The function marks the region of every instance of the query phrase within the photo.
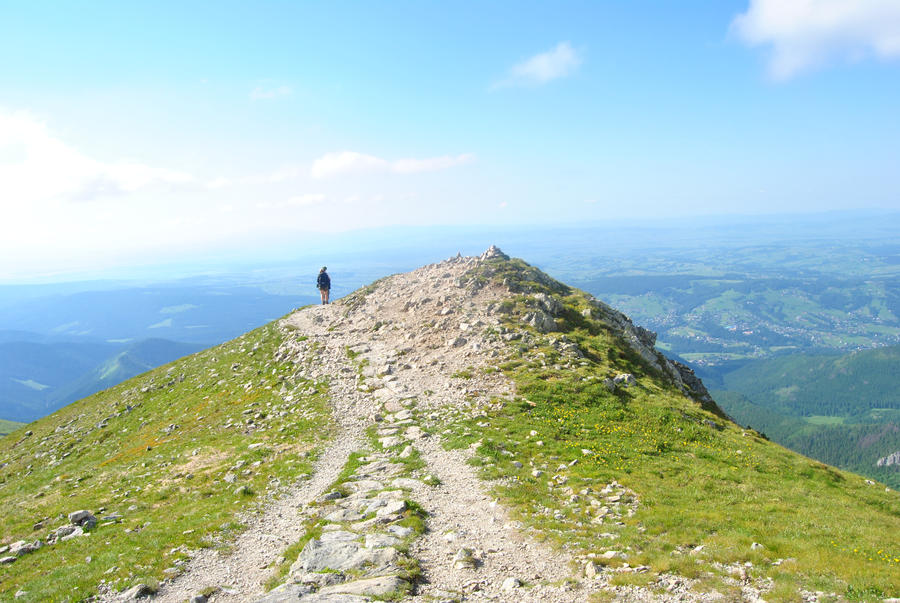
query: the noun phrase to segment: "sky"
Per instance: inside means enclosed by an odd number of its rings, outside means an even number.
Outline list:
[[[0,281],[11,281],[240,249],[349,231],[389,226],[582,224],[697,216],[797,213],[874,208],[900,211],[900,7],[898,0],[786,0],[530,2],[166,2],[61,2],[0,0]]]

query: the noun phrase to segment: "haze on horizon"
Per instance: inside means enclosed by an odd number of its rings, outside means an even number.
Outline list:
[[[410,225],[524,225],[865,209],[900,210],[900,5],[892,0],[739,0],[716,3],[604,2],[454,4],[248,3],[6,3],[0,10],[0,213],[0,281],[172,258],[357,229]]]

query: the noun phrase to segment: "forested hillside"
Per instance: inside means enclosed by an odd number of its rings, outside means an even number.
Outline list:
[[[900,347],[890,347],[839,355],[817,356],[791,356],[750,363],[739,369],[724,375],[723,380],[726,389],[740,392],[757,403],[784,414],[807,417],[820,415],[843,417],[851,422],[871,420],[869,411],[876,409],[900,410]]]
[[[722,376],[721,384],[725,389],[713,391],[714,397],[736,421],[765,433],[770,439],[821,461],[858,472],[896,487],[900,486],[900,465],[878,465],[878,461],[900,449],[900,348],[892,347],[831,356],[792,356],[752,362]]]

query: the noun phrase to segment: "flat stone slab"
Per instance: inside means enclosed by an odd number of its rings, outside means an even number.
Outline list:
[[[284,603],[301,601],[307,601],[306,595],[312,594],[313,588],[307,585],[287,583],[280,586],[274,589],[259,599],[256,599],[254,603]]]
[[[344,483],[345,487],[354,492],[366,492],[378,490],[382,490],[384,486],[382,482],[374,480],[360,480],[358,481],[349,481]]]
[[[311,593],[311,587],[297,584],[286,584],[280,586],[261,598],[256,599],[254,603],[287,603],[291,602],[314,603],[371,603],[371,598],[347,593]]]
[[[380,477],[384,475],[395,475],[403,471],[405,467],[403,464],[382,460],[377,460],[365,464],[358,467],[355,473],[360,479],[367,478]]]
[[[409,587],[408,582],[397,576],[380,576],[373,578],[353,581],[324,588],[318,593],[323,594],[327,594],[336,593],[382,597],[398,591],[406,591]]]
[[[374,534],[366,534],[364,546],[367,548],[388,547],[400,544],[401,540],[395,536],[381,533]]]
[[[416,439],[420,439],[427,436],[426,432],[424,432],[419,426],[413,425],[406,429],[405,433],[406,437],[414,440]]]
[[[351,509],[339,509],[325,516],[325,520],[332,522],[338,522],[357,521],[362,519],[363,515],[360,513]]]
[[[407,508],[406,502],[402,500],[392,500],[376,511],[376,517],[381,518],[400,516]]]
[[[386,412],[391,413],[395,413],[404,410],[404,408],[398,401],[394,400],[390,400],[384,403],[384,408]]]
[[[379,438],[379,441],[384,448],[391,448],[399,445],[405,441],[397,436],[387,436],[385,437]]]
[[[333,542],[324,542],[313,538],[306,544],[290,570],[291,576],[297,573],[318,572],[330,569],[336,570],[349,569],[348,561],[361,549],[360,545],[354,542],[339,541]]]
[[[326,542],[316,539],[312,539],[304,547],[297,560],[291,567],[290,576],[300,575],[310,572],[320,572],[328,570],[342,570],[359,569],[365,566],[368,574],[381,573],[392,568],[399,557],[398,551],[392,547],[371,549],[367,549],[355,542],[338,541],[334,542]]]
[[[382,400],[394,398],[396,397],[396,393],[387,388],[382,388],[375,391],[373,395],[376,399]]]
[[[357,540],[359,538],[359,534],[343,530],[325,532],[320,536],[319,540],[323,542],[349,542]]]
[[[392,525],[387,528],[387,531],[401,538],[405,538],[410,535],[413,534],[414,530],[408,527],[396,525]]]

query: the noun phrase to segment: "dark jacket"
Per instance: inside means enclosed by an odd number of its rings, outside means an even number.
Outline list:
[[[327,272],[319,272],[317,279],[317,288],[321,290],[324,289],[330,289],[330,278]]]

